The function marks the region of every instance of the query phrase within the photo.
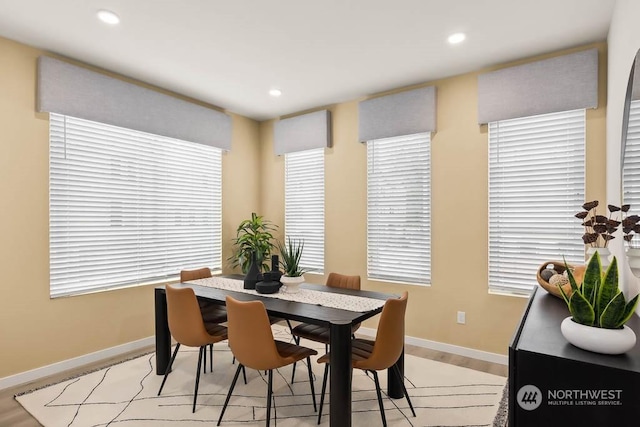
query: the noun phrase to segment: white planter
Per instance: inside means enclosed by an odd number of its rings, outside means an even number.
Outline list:
[[[611,254],[608,248],[588,247],[586,253],[586,261],[588,262],[589,260],[595,252],[599,252],[603,273],[607,269],[610,263],[610,258]]]
[[[281,276],[280,281],[284,286],[283,292],[288,293],[295,293],[299,292],[299,285],[304,282],[304,276],[291,277],[287,276]]]
[[[566,317],[561,324],[561,331],[566,340],[575,346],[585,350],[603,354],[621,354],[626,352],[635,346],[636,340],[635,332],[625,325],[622,329],[606,329],[587,326],[574,322],[571,317]]]

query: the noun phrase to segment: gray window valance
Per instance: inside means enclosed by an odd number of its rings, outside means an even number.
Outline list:
[[[524,117],[583,108],[598,108],[598,52],[595,48],[580,52],[482,74],[478,78],[478,120],[480,124],[519,117]]]
[[[274,150],[276,155],[280,155],[288,153],[331,146],[331,118],[330,111],[326,110],[322,110],[314,112],[280,120],[274,123]]]
[[[376,139],[401,136],[427,132],[434,132],[436,128],[436,86],[430,86],[422,88],[406,91],[363,101],[359,103],[359,141],[364,142]]]
[[[186,101],[49,57],[41,56],[38,60],[38,73],[37,110],[41,112],[52,112],[60,114],[184,140],[213,146],[226,150],[231,149],[231,117],[219,111]]]

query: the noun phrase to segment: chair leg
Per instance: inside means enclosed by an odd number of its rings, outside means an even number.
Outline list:
[[[205,346],[201,346],[199,349],[199,356],[197,370],[196,375],[196,379],[194,393],[194,398],[192,411],[193,413],[195,412],[197,397],[200,375],[200,370],[202,362],[203,356],[206,362],[206,344]]]
[[[267,401],[266,426],[267,427],[269,427],[270,423],[271,404],[272,394],[273,371],[271,368],[268,372],[268,380]]]
[[[295,383],[294,382],[296,367],[297,362],[294,362],[292,366],[292,371],[291,384]]]
[[[178,351],[180,347],[180,343],[177,343],[174,351],[169,363],[166,368],[164,377],[160,388],[158,392],[158,396],[160,395],[163,388],[167,379],[168,375],[170,372],[174,361]]]
[[[416,414],[413,407],[408,393],[404,384],[404,379],[401,374],[400,370],[396,364],[394,364],[392,368],[400,382],[402,386],[403,392],[410,407],[412,413],[415,418]]]
[[[204,355],[203,368],[202,373],[206,374],[207,359],[206,356],[206,345],[204,348]]]
[[[317,408],[315,394],[313,376],[310,357],[307,357],[307,364],[308,368],[309,380],[312,397],[314,409],[314,412],[317,412]]]
[[[241,369],[243,369],[243,365],[239,364],[233,379],[228,393],[225,401],[220,415],[216,426],[220,426],[222,419],[227,407],[229,401],[235,386]]]
[[[299,345],[300,343],[300,337],[296,335],[293,334],[293,328],[291,324],[289,319],[286,319],[286,321],[291,333],[292,333],[292,337],[296,345]]]
[[[372,372],[375,383],[378,400],[381,415],[382,419],[383,427],[387,426],[384,408],[381,393],[380,385],[379,383],[377,371],[370,371]]]
[[[243,365],[242,368],[243,377],[245,385],[247,384],[247,380],[245,367]]]
[[[329,365],[327,362],[325,365],[322,387],[318,417],[317,424],[319,425],[321,422],[322,411],[324,400],[329,370]]]
[[[211,344],[209,345],[210,353],[210,372],[213,372],[213,344]],[[206,352],[205,355],[206,357]]]

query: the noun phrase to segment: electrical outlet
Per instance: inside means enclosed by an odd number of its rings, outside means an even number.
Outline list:
[[[457,314],[457,323],[460,324],[465,324],[466,320],[466,313],[462,311],[458,311]]]

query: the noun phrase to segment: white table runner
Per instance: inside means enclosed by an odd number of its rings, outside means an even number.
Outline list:
[[[273,294],[260,294],[254,290],[244,289],[244,285],[242,280],[218,277],[212,277],[203,279],[188,281],[190,283],[227,290],[246,293],[266,297],[311,304],[357,312],[365,312],[379,308],[383,306],[385,302],[384,300],[342,294],[330,292],[324,292],[300,288],[299,293],[286,293],[281,291]]]

